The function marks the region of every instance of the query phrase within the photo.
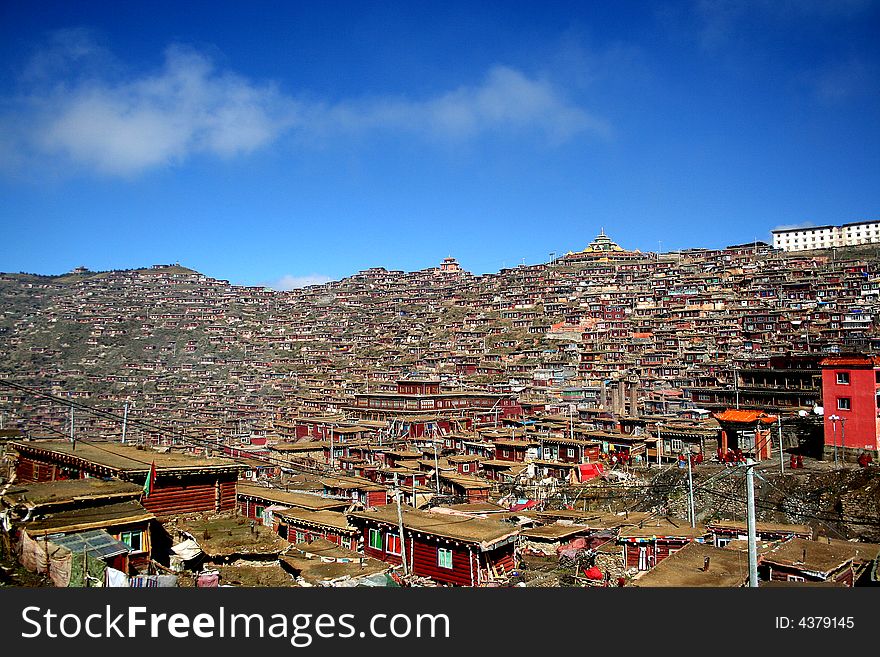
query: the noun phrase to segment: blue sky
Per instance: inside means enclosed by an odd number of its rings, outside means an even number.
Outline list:
[[[707,247],[764,239],[775,226],[835,223],[877,218],[880,177],[880,2],[865,0],[781,0],[668,2],[215,2],[2,2],[0,9],[0,270],[59,274],[81,264],[99,270],[177,262],[233,283],[282,287],[341,277],[372,266],[411,270],[432,266],[450,254],[476,274],[549,259],[549,254],[582,249],[602,227],[623,246],[643,250]]]

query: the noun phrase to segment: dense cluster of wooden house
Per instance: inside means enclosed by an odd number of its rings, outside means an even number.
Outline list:
[[[611,574],[628,582],[669,581],[674,563],[700,562],[705,582],[720,582],[717,569],[741,560],[742,552],[725,543],[725,530],[649,515],[604,516],[588,510],[552,516],[548,493],[561,486],[584,486],[622,470],[677,463],[686,455],[699,462],[778,458],[782,449],[819,457],[878,458],[880,362],[871,355],[880,342],[875,323],[880,294],[877,260],[846,249],[787,254],[760,243],[658,254],[624,250],[602,232],[584,250],[542,263],[475,277],[449,257],[438,267],[411,273],[372,268],[343,280],[286,292],[233,285],[175,265],[96,274],[83,269],[63,277],[0,274],[0,427],[14,427],[7,457],[16,474],[2,494],[7,533],[25,531],[29,565],[50,563],[49,542],[70,559],[51,537],[71,532],[84,507],[96,519],[83,529],[108,542],[106,566],[127,575],[262,583],[387,582],[389,570],[441,584],[492,585],[515,582],[529,560],[585,554],[608,584]],[[876,560],[826,540],[820,549],[844,560],[804,580],[866,581],[876,577]],[[764,579],[797,578],[782,547],[813,538],[798,525],[768,536],[761,554]],[[69,413],[65,398],[101,411]],[[139,493],[154,463],[157,475],[154,490]]]
[[[54,440],[10,440],[6,455],[15,472],[11,482],[0,486],[0,517],[5,548],[21,565],[58,586],[456,586],[538,585],[528,574],[567,559],[575,566],[573,581],[585,586],[744,586],[748,579],[744,522],[716,520],[703,525],[654,513],[542,508],[543,504],[484,499],[455,503],[441,499],[427,506],[423,486],[400,481],[392,488],[358,476],[292,476],[282,479],[267,471],[256,481],[247,479],[248,465],[231,458],[208,458],[183,452],[159,451],[107,442],[73,443]],[[877,584],[880,545],[823,538],[815,540],[810,526],[758,522],[759,568],[764,582],[821,583],[848,586]],[[412,454],[384,449],[389,471]]]

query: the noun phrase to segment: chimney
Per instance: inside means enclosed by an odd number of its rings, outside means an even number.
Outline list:
[[[710,557],[708,556],[704,558],[704,562],[703,566],[701,570],[704,572],[707,572],[709,568],[710,562]]]
[[[633,377],[630,381],[631,386],[630,389],[630,415],[634,417],[639,417],[638,408],[638,396],[640,384],[640,381],[638,377]]]

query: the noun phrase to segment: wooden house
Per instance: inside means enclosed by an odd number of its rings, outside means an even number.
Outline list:
[[[188,454],[152,451],[115,443],[95,443],[40,440],[42,441],[14,441],[9,446],[17,453],[16,472],[20,482],[38,482],[90,478],[114,478],[143,486],[155,462],[156,478],[152,491],[141,500],[145,508],[160,517],[176,514],[231,510],[235,508],[235,488],[239,473],[247,467],[228,459],[194,457]]]
[[[792,525],[780,523],[757,522],[755,527],[757,539],[761,541],[771,541],[786,540],[794,537],[808,539],[812,538],[812,529],[806,525]],[[725,547],[732,541],[747,540],[747,523],[742,521],[722,520],[708,522],[707,528],[711,534],[713,544],[717,547]]]
[[[809,540],[801,538],[793,538],[767,550],[759,556],[759,576],[766,581],[811,582],[837,582],[851,587],[864,578],[872,568],[876,569],[876,564],[880,550],[880,545],[829,539],[817,540]]]
[[[642,571],[649,570],[669,556],[691,542],[704,542],[709,535],[705,527],[699,525],[693,529],[685,519],[658,518],[644,521],[634,526],[622,528],[618,537],[618,542],[622,547],[625,566]]]
[[[640,587],[742,587],[748,584],[748,564],[743,559],[743,555],[737,551],[718,548],[710,545],[695,543],[688,543],[650,570],[634,580],[631,586]]]
[[[86,479],[9,485],[0,499],[0,505],[7,513],[15,530],[26,530],[31,537],[47,539],[64,546],[72,540],[84,545],[84,549],[92,550],[96,535],[105,536],[104,545],[115,543],[119,548],[112,553],[104,550],[96,554],[111,566],[124,572],[146,566],[151,559],[152,533],[155,523],[155,515],[138,503],[143,491],[141,486],[117,480]],[[86,532],[90,532],[90,543],[78,540]]]
[[[458,517],[414,510],[408,507],[402,511],[404,534],[402,542],[398,522],[398,514],[395,505],[387,505],[370,511],[348,513],[350,520],[361,528],[364,553],[369,557],[394,564],[401,564],[401,552],[405,547],[407,563],[413,574],[432,579],[443,584],[470,586],[485,585],[509,573],[514,567],[514,545],[519,529],[510,523],[483,519]]]
[[[312,511],[299,508],[293,508],[275,511],[273,515],[276,533],[291,543],[311,542],[317,539],[322,538],[336,545],[353,550],[357,550],[360,533],[356,527],[350,524],[345,514],[341,512],[328,510]]]

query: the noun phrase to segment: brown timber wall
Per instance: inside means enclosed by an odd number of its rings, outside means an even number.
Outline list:
[[[161,517],[178,514],[233,510],[235,506],[235,475],[224,474],[222,482],[213,476],[188,477],[180,479],[167,479],[157,478],[156,487],[150,495],[142,499],[143,507]]]
[[[54,465],[21,456],[18,460],[16,466],[16,471],[17,479],[21,482],[45,482],[54,480],[55,467]]]
[[[451,544],[439,544],[431,542],[427,542],[420,538],[416,538],[412,549],[413,563],[413,572],[417,575],[430,578],[436,581],[465,586],[471,586],[471,568],[469,562],[469,551],[457,545]],[[451,549],[452,553],[452,569],[439,567],[438,557],[439,548]],[[476,566],[473,573],[476,582]],[[411,547],[407,545],[407,553]]]

